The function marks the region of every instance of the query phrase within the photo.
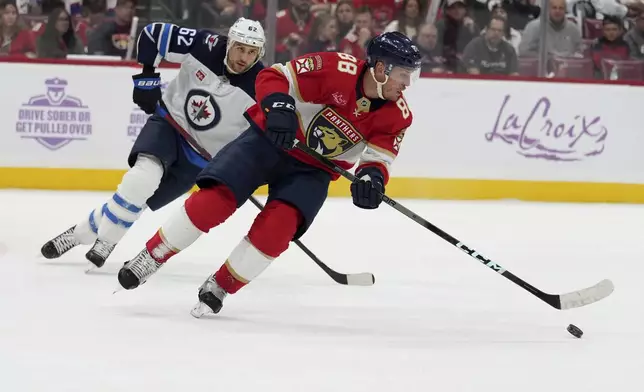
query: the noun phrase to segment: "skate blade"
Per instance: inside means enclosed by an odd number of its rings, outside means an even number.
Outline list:
[[[191,312],[190,312],[192,316],[196,318],[200,318],[206,315],[211,314],[213,313],[211,309],[205,304],[201,302],[199,302],[192,308]]]
[[[114,290],[112,294],[117,294],[115,293],[119,292],[123,290],[123,287],[119,285],[120,286],[117,286]]]
[[[90,262],[88,262],[88,267],[85,271],[85,274],[88,274],[92,272],[97,269],[96,265]]]

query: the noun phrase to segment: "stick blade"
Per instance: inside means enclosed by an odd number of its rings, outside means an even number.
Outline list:
[[[605,279],[593,286],[577,291],[559,295],[560,303],[559,309],[563,310],[581,307],[597,302],[609,296],[614,290],[614,286],[611,280]]]
[[[347,274],[347,285],[356,286],[370,286],[374,285],[375,281],[375,277],[372,273],[364,272],[363,273]]]

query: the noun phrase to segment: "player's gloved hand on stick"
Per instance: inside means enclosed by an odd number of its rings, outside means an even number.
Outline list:
[[[152,114],[156,111],[157,104],[160,100],[162,96],[161,87],[160,73],[154,72],[154,68],[145,66],[141,74],[133,75],[132,78],[134,83],[133,98],[133,102],[139,106],[146,114]]]
[[[298,127],[298,120],[296,111],[294,98],[284,93],[277,93],[273,93],[265,97],[261,102],[261,106],[265,113],[266,119],[266,137],[276,146],[287,150],[292,149]]]
[[[357,171],[356,177],[360,180],[351,184],[350,189],[352,196],[354,205],[364,209],[374,209],[378,207],[382,201],[381,193],[383,195],[385,190],[384,183],[384,176],[380,169],[373,167],[366,167]]]

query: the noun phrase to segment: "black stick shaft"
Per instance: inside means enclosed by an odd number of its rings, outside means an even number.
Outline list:
[[[545,293],[531,285],[504,268],[499,264],[484,256],[473,248],[468,246],[399,203],[382,193],[382,201],[401,213],[414,221],[483,264],[547,303],[556,308],[561,308],[559,296]],[[295,147],[308,154],[330,169],[352,182],[358,181],[357,177],[348,171],[340,167],[307,146],[297,141]]]
[[[348,282],[347,275],[338,272],[334,270],[329,267],[323,262],[310,250],[299,240],[295,240],[294,243],[308,256],[328,275],[335,281],[338,283],[346,285]],[[258,209],[263,210],[264,205],[251,195],[250,200]]]

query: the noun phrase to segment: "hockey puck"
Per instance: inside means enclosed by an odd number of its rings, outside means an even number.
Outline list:
[[[569,333],[577,338],[581,338],[583,334],[583,331],[576,326],[572,324],[568,324],[570,325],[566,328]]]

